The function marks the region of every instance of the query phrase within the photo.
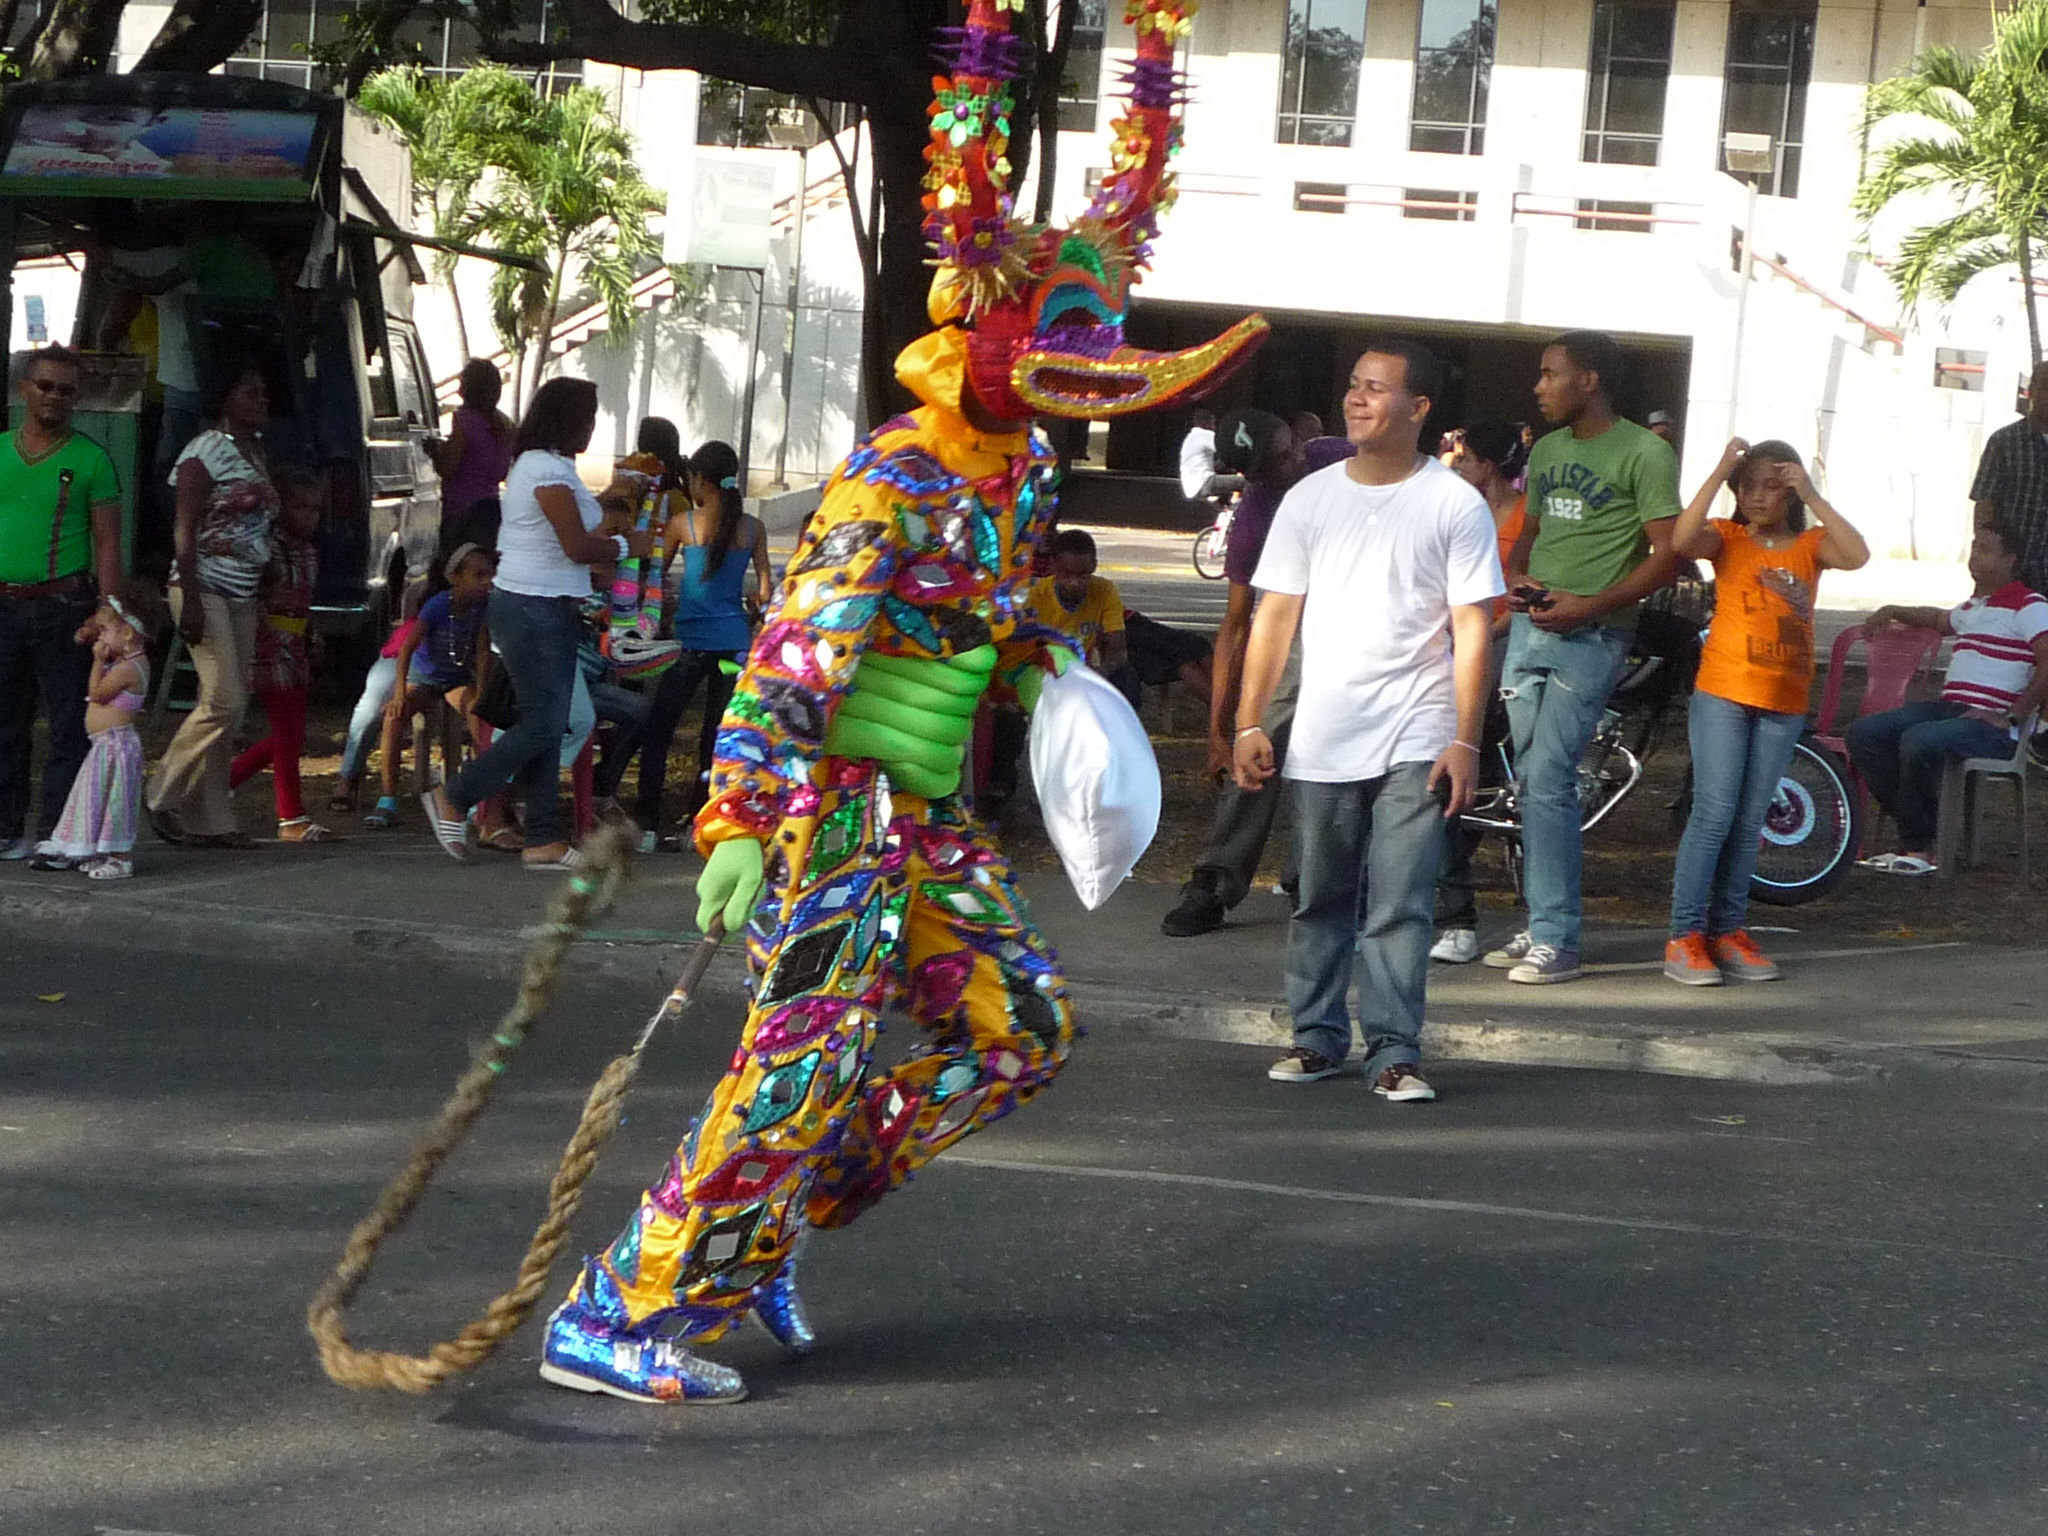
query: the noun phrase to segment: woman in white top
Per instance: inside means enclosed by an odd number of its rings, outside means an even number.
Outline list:
[[[467,815],[473,805],[516,783],[525,797],[525,868],[576,869],[581,855],[558,831],[558,749],[569,719],[582,626],[581,606],[592,594],[591,568],[650,551],[651,533],[602,535],[600,505],[577,477],[574,460],[589,444],[596,423],[597,391],[589,381],[560,377],[537,390],[514,441],[515,458],[504,485],[497,571],[487,613],[491,639],[508,673],[519,709],[516,723],[448,783],[422,797],[438,841],[456,859],[467,855]]]

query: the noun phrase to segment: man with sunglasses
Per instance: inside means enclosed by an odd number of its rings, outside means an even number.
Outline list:
[[[25,859],[37,840],[27,818],[26,750],[38,693],[48,722],[51,745],[43,776],[41,832],[55,826],[88,746],[84,716],[93,652],[74,637],[97,607],[99,591],[111,591],[121,576],[120,503],[116,470],[100,445],[72,429],[81,380],[77,355],[55,346],[24,356],[17,371],[24,408],[20,426],[0,435],[0,859]]]

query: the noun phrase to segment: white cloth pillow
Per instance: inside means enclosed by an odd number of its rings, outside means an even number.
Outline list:
[[[1106,678],[1078,663],[1058,677],[1046,677],[1032,721],[1028,748],[1044,825],[1078,896],[1089,910],[1097,909],[1129,874],[1157,831],[1162,795],[1158,766],[1145,730],[1123,695]]]

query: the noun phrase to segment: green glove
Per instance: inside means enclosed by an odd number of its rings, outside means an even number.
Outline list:
[[[933,799],[956,793],[961,779],[964,749],[972,734],[974,716],[997,659],[993,647],[984,646],[943,661],[866,653],[859,660],[851,690],[838,708],[824,743],[828,755],[879,762],[897,788]]]
[[[707,931],[713,918],[722,916],[725,932],[738,935],[744,928],[765,884],[763,844],[751,838],[737,837],[716,844],[697,883],[698,903],[697,921],[701,930]]]
[[[1017,679],[1016,690],[1020,703],[1027,714],[1034,714],[1041,696],[1047,669],[1029,664]],[[1074,655],[1063,648],[1050,648],[1047,653],[1051,661],[1052,676],[1062,676],[1076,663]]]

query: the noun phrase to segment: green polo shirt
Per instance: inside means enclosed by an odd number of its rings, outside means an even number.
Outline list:
[[[27,584],[84,573],[93,568],[92,507],[118,503],[120,494],[116,471],[100,444],[76,431],[38,459],[29,462],[19,450],[16,431],[0,432],[0,584]],[[72,476],[68,493],[63,493],[62,474],[68,469]],[[61,492],[63,504],[62,526],[56,525]]]

